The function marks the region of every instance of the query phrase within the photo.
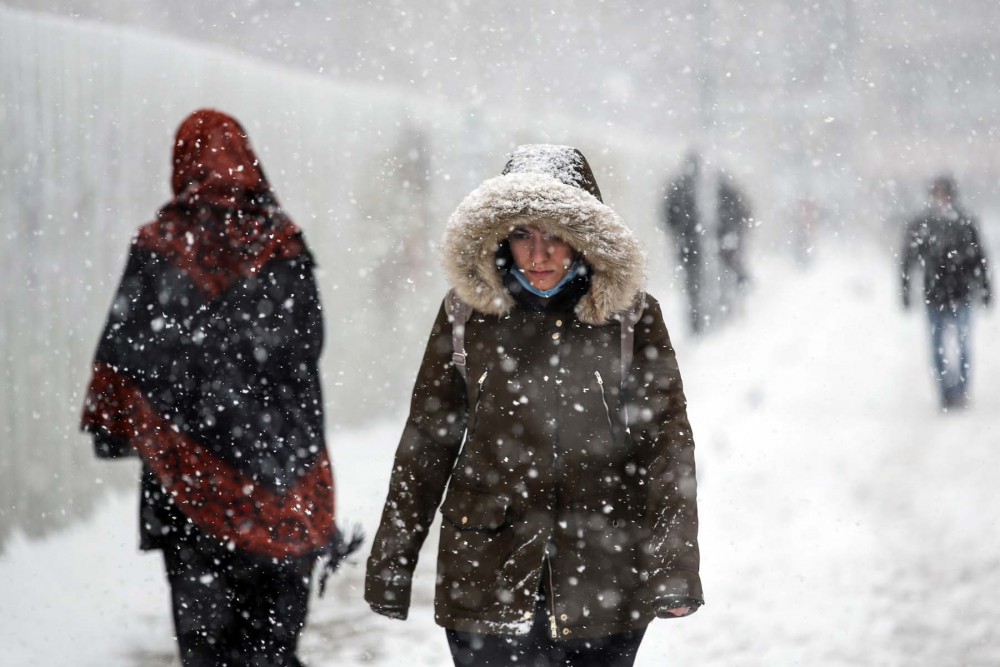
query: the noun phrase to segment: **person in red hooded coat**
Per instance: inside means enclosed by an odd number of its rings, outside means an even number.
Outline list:
[[[318,363],[323,343],[323,322],[312,257],[301,232],[282,210],[240,123],[215,110],[199,110],[183,120],[173,150],[172,199],[132,239],[128,262],[99,342],[82,417],[82,428],[92,435],[99,458],[138,456],[142,463],[140,511],[141,549],[162,550],[171,591],[176,632],[184,667],[227,665],[300,665],[294,653],[306,615],[311,574],[318,559],[325,557],[331,568],[357,544],[346,544],[335,524],[333,476],[324,440],[322,399]]]

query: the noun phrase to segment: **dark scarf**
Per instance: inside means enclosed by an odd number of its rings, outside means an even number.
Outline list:
[[[335,526],[332,470],[324,440],[322,399],[318,363],[324,336],[312,258],[299,230],[281,210],[242,127],[233,119],[216,111],[198,111],[181,124],[174,149],[173,198],[134,238],[128,263],[97,350],[82,417],[82,428],[93,434],[100,457],[136,452],[182,513],[203,532],[247,552],[278,558],[326,554],[336,560],[348,550]]]

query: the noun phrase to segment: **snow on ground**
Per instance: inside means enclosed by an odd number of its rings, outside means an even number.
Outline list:
[[[696,342],[679,331],[683,313],[671,287],[654,285],[650,292],[664,299],[686,383],[698,448],[703,576],[708,605],[691,618],[654,623],[640,652],[637,665],[971,665],[1000,664],[1000,607],[991,598],[1000,585],[1000,495],[993,492],[1000,462],[1000,394],[990,389],[1000,373],[1000,349],[987,345],[1000,337],[1000,320],[995,311],[975,312],[973,349],[975,405],[966,413],[942,415],[935,407],[923,313],[902,314],[897,305],[895,270],[887,258],[856,252],[828,257],[806,272],[776,261],[762,266],[745,312],[734,326]],[[110,496],[90,520],[38,542],[15,536],[0,559],[1,643],[4,664],[144,667],[177,665],[160,557],[136,553],[135,496]],[[362,600],[364,558],[335,577],[325,599],[314,599],[301,653],[310,665],[450,665],[443,631],[432,623],[434,538],[430,539],[419,563],[410,620],[402,624],[371,614]],[[362,522],[371,536],[377,525],[402,415],[367,430],[332,431],[331,446],[337,471],[339,517]]]

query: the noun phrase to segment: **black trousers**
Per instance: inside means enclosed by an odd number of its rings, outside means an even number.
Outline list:
[[[295,655],[298,639],[306,618],[312,561],[283,562],[275,564],[208,544],[206,540],[168,546],[163,550],[171,592],[175,629],[183,667],[301,667]]]
[[[445,630],[455,667],[632,667],[646,628],[600,638],[564,640],[551,640],[548,629],[548,611],[545,594],[548,589],[546,575],[536,597],[534,620],[528,636],[503,636]]]

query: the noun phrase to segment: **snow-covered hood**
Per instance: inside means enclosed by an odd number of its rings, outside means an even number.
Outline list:
[[[599,194],[592,173],[581,153],[567,147],[534,146],[517,149],[502,176],[487,180],[465,198],[449,219],[442,242],[443,266],[448,280],[460,298],[476,310],[486,314],[505,315],[516,303],[504,286],[495,259],[499,245],[517,225],[525,224],[525,216],[537,228],[562,240],[582,254],[592,271],[590,289],[577,305],[576,312],[581,321],[596,325],[605,324],[614,315],[628,309],[645,284],[645,260],[639,241],[617,213],[583,188],[588,187]],[[531,159],[540,148],[549,150],[548,159]],[[552,155],[573,151],[568,159],[552,160]]]

